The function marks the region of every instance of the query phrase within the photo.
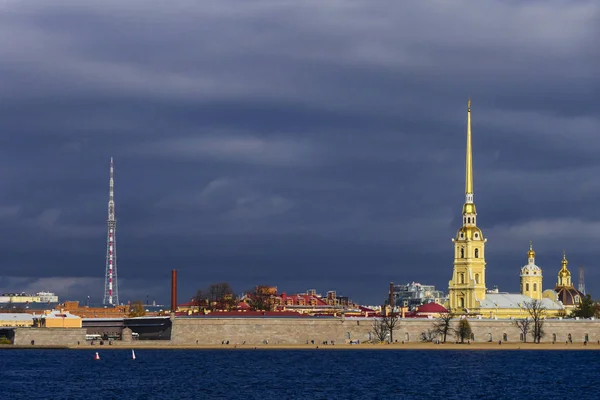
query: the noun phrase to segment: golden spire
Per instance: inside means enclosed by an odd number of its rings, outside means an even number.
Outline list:
[[[473,200],[473,176],[471,132],[471,101],[469,97],[468,104],[467,135],[466,158],[466,165],[465,188],[465,203],[463,209],[463,214],[476,214],[475,206]]]
[[[471,119],[471,101],[469,97],[468,103],[468,107],[467,132],[467,136],[466,159],[466,170],[465,193],[466,195],[473,194],[473,173],[472,158]]]
[[[532,247],[532,242],[530,239],[529,245],[528,258],[535,258],[535,252]]]

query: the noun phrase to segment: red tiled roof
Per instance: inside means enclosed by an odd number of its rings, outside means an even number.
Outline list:
[[[420,306],[417,311],[419,313],[447,313],[448,311],[446,308],[439,304],[433,302]]]

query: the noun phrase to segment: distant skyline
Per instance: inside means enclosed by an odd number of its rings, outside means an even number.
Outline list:
[[[467,98],[472,98],[474,190],[480,228],[488,239],[486,283],[506,291],[517,291],[530,239],[536,251],[536,262],[544,271],[544,288],[554,287],[564,249],[576,286],[580,264],[584,266],[587,292],[600,297],[600,185],[596,177],[600,174],[600,52],[596,43],[600,33],[600,4],[593,1],[464,2],[330,1],[180,1],[174,4],[138,0],[73,2],[57,1],[0,2],[0,224],[4,232],[0,247],[0,292],[50,290],[64,298],[101,303],[104,282],[109,161],[115,159],[115,205],[119,229],[119,300],[140,300],[168,304],[170,269],[179,270],[179,301],[183,302],[211,283],[227,280],[238,294],[258,284],[277,285],[280,291],[333,290],[363,304],[379,304],[385,300],[390,281],[429,283],[446,292],[452,272],[453,248],[451,240],[460,226],[463,197]]]

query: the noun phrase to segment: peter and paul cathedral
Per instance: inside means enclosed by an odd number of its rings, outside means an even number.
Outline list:
[[[469,99],[467,107],[467,122],[465,176],[465,200],[462,210],[462,226],[452,240],[454,245],[454,258],[452,278],[449,282],[448,308],[452,313],[487,318],[526,318],[528,315],[525,303],[535,300],[541,301],[548,317],[563,315],[568,309],[562,300],[569,299],[574,305],[579,298],[570,282],[570,274],[566,268],[566,257],[563,257],[563,268],[559,274],[558,284],[554,290],[543,292],[543,278],[542,269],[535,264],[535,253],[531,241],[527,255],[527,264],[520,269],[520,293],[511,293],[501,292],[496,289],[488,290],[486,286],[486,273],[485,246],[487,241],[477,223],[477,215],[474,199],[473,158],[471,121],[471,103]]]

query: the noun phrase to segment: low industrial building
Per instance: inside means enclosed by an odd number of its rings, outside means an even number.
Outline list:
[[[0,313],[0,327],[31,327],[33,324],[33,319],[31,314],[25,313]]]

